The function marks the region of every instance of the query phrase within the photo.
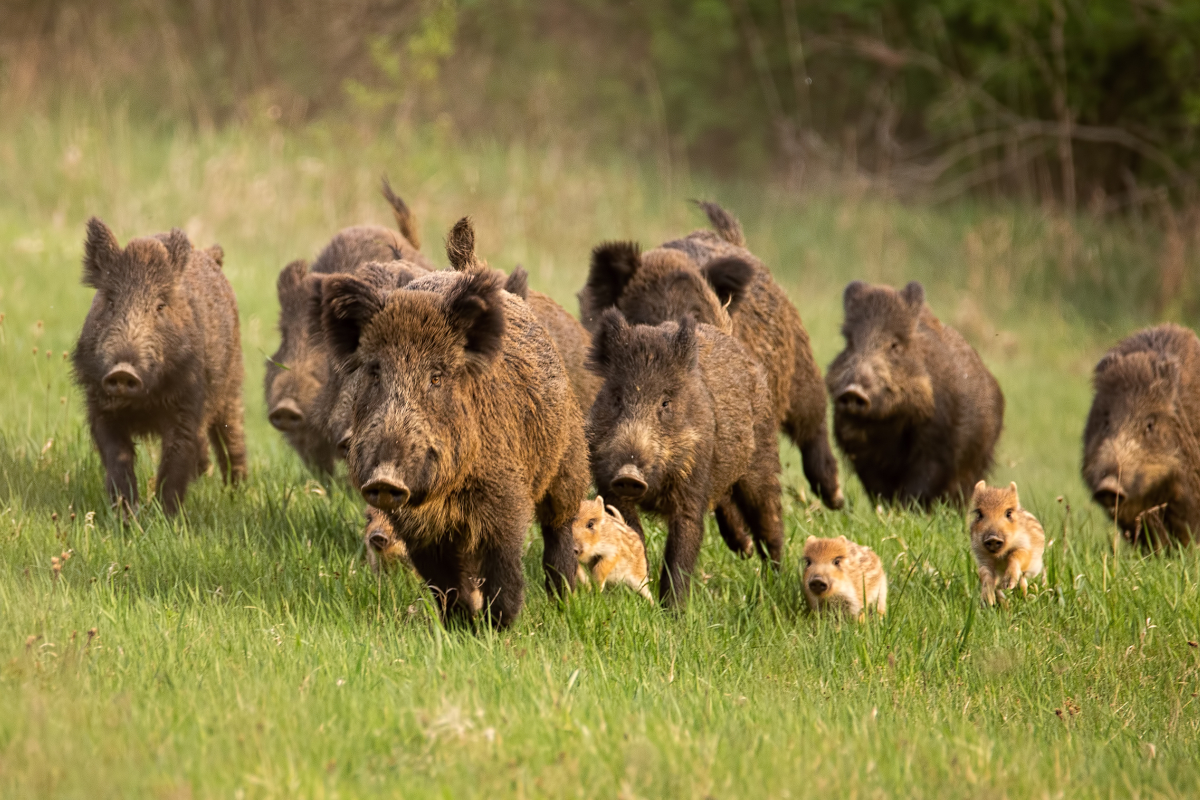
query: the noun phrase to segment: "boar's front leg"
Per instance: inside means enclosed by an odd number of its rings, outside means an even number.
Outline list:
[[[409,545],[409,555],[413,566],[433,595],[439,610],[439,617],[445,626],[456,620],[470,624],[474,611],[472,597],[475,587],[467,585],[468,579],[461,555],[450,542],[444,540],[424,546]]]
[[[171,516],[176,513],[186,494],[189,482],[195,477],[201,456],[201,443],[193,420],[185,415],[163,433],[162,442],[162,455],[157,476],[157,491],[165,514]]]
[[[118,506],[128,506],[124,510],[135,511],[139,497],[135,471],[136,453],[134,442],[128,431],[102,416],[95,416],[91,427],[94,440],[100,453],[106,474],[106,489],[111,502]]]
[[[519,538],[486,550],[482,555],[481,566],[483,610],[487,613],[490,623],[497,628],[506,628],[514,622],[524,604],[524,578],[521,559],[523,547]]]
[[[703,535],[703,501],[694,500],[676,508],[668,523],[668,535],[659,587],[660,600],[668,607],[685,605],[689,589],[690,577],[698,556]]]

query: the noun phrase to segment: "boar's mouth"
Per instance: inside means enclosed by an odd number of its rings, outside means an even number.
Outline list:
[[[1097,484],[1092,498],[1105,509],[1109,515],[1119,523],[1122,528],[1129,530],[1137,527],[1141,516],[1149,510],[1164,507],[1171,499],[1171,479],[1168,475],[1148,486],[1140,486],[1136,473],[1132,482],[1121,481],[1109,474]]]

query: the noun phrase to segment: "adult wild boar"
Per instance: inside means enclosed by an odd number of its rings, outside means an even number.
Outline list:
[[[522,300],[502,290],[500,276],[488,270],[455,274],[433,273],[387,295],[353,276],[330,276],[323,285],[322,322],[328,346],[356,373],[347,461],[351,478],[369,504],[386,512],[415,567],[443,604],[443,615],[474,615],[478,597],[495,625],[510,625],[523,606],[524,590],[521,557],[526,530],[535,513],[542,526],[546,583],[555,592],[573,586],[575,570],[571,523],[587,488],[587,453],[580,412],[555,345]]]
[[[1084,432],[1083,476],[1094,497],[1115,520],[1128,540],[1157,551],[1172,542],[1187,546],[1200,529],[1200,399],[1200,340],[1191,330],[1168,323],[1139,332],[1121,341],[1100,360],[1094,371],[1095,394]]]
[[[399,232],[372,225],[354,226],[340,231],[319,254],[310,269],[303,260],[293,262],[282,270],[277,281],[277,291],[281,309],[279,327],[281,338],[279,349],[266,361],[265,390],[269,419],[312,470],[324,473],[333,472],[337,444],[314,421],[314,406],[329,375],[328,352],[310,333],[308,307],[320,298],[319,276],[334,273],[354,274],[368,262],[401,260],[425,271],[435,267],[420,251],[415,219],[406,205],[383,179],[382,192],[392,208]]]
[[[734,504],[747,524],[761,555],[776,565],[781,561],[783,544],[777,429],[764,371],[736,339],[689,316],[655,326],[629,325],[619,311],[610,308],[603,314],[591,348],[589,365],[605,379],[589,417],[587,432],[597,492],[610,500],[639,535],[643,534],[637,508],[660,513],[668,519],[668,536],[659,588],[660,597],[666,605],[685,603],[690,577],[702,542],[705,513],[721,500]]]
[[[165,514],[175,514],[192,479],[209,467],[209,442],[226,482],[236,482],[246,475],[242,396],[243,368],[236,298],[221,270],[221,249],[195,250],[182,230],[132,240],[122,249],[110,229],[94,216],[88,223],[82,283],[97,290],[73,355],[75,379],[85,393],[91,434],[101,454],[109,497],[122,508],[136,509],[139,495],[135,472],[135,437],[160,436],[163,450],[155,484]]]
[[[868,493],[875,498],[929,505],[939,499],[962,504],[991,467],[994,448],[1002,428],[1004,399],[998,384],[975,351],[958,332],[940,322],[926,304],[922,284],[911,281],[902,291],[853,281],[844,291],[845,319],[842,330],[847,345],[830,366],[826,380],[834,403],[834,432],[839,445],[850,460]]]
[[[832,509],[843,505],[837,463],[830,446],[825,419],[826,399],[821,374],[800,316],[764,264],[747,249],[739,222],[730,214],[714,203],[701,203],[717,232],[701,230],[642,254],[634,242],[602,244],[593,251],[587,282],[579,297],[583,325],[591,329],[606,308],[615,307],[633,324],[657,324],[687,315],[735,336],[765,372],[771,394],[775,421],[800,450],[805,476],[816,495]],[[718,521],[725,533],[739,527],[739,522],[718,508]]]

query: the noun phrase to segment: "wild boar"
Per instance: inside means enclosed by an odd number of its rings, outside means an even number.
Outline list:
[[[995,605],[997,586],[1003,590],[1019,587],[1023,595],[1027,593],[1028,579],[1042,574],[1045,539],[1043,527],[1034,515],[1021,507],[1016,482],[1011,482],[1008,488],[989,487],[981,479],[974,488],[969,519],[969,528],[972,551],[976,561],[981,584],[981,598],[987,605]]]
[[[808,605],[813,612],[829,611],[846,613],[861,622],[865,620],[867,609],[873,609],[881,616],[886,615],[888,583],[881,559],[871,548],[847,540],[845,536],[834,538],[820,538],[809,536],[805,542],[804,555],[803,589]]]
[[[845,319],[842,330],[847,345],[828,368],[827,383],[835,407],[834,429],[837,442],[852,464],[868,493],[874,498],[927,506],[940,499],[961,505],[991,467],[994,448],[1002,428],[1004,401],[999,385],[973,348],[952,328],[940,322],[926,304],[922,284],[912,281],[902,291],[853,281],[844,291]]]
[[[701,203],[717,232],[700,230],[643,254],[634,242],[607,243],[594,249],[587,282],[579,297],[583,327],[593,329],[604,309],[618,308],[632,324],[657,324],[687,315],[735,336],[766,372],[776,423],[800,450],[805,476],[816,495],[830,508],[839,509],[843,503],[836,460],[830,446],[826,423],[826,399],[821,374],[800,316],[763,263],[748,250],[738,220],[715,203]],[[723,532],[740,524],[719,514]]]
[[[356,277],[339,275],[326,278],[322,291],[322,325],[330,350],[354,372],[351,434],[346,455],[350,478],[369,504],[386,513],[416,569],[442,604],[443,617],[472,617],[481,605],[496,626],[512,624],[524,602],[524,583],[521,559],[526,530],[536,512],[544,538],[543,561],[548,589],[558,593],[573,587],[576,567],[570,526],[587,488],[587,453],[580,412],[555,345],[522,300],[502,290],[500,276],[488,270],[459,273],[431,273],[388,295]],[[452,235],[448,252],[462,245]]]
[[[703,535],[705,513],[721,500],[733,503],[745,520],[761,556],[776,565],[781,561],[783,544],[777,433],[764,371],[736,339],[690,317],[656,326],[630,325],[616,308],[604,312],[589,355],[589,367],[605,380],[588,419],[587,433],[596,488],[615,505],[633,529],[643,536],[638,507],[664,515],[668,522],[668,538],[659,588],[660,600],[669,605],[684,603]]]
[[[243,368],[236,298],[219,265],[220,250],[195,250],[182,230],[131,240],[123,250],[107,225],[94,217],[88,221],[82,283],[97,290],[73,355],[74,376],[86,397],[89,426],[105,468],[108,496],[124,510],[135,511],[139,497],[135,471],[135,437],[156,436],[162,440],[162,455],[156,479],[157,494],[167,515],[177,512],[191,480],[208,469],[210,442],[225,481],[235,483],[246,476],[242,394]]]
[[[281,310],[279,325],[281,339],[279,348],[267,361],[265,388],[269,422],[281,432],[310,468],[319,473],[331,473],[335,467],[336,443],[313,419],[316,403],[329,376],[328,353],[320,344],[311,340],[308,307],[320,299],[320,276],[335,273],[353,274],[369,262],[402,259],[420,269],[430,270],[435,267],[419,250],[416,221],[403,200],[396,196],[385,178],[382,183],[382,192],[391,207],[400,232],[372,225],[350,227],[339,232],[320,253],[309,269],[304,261],[293,261],[279,275],[277,289]]]
[[[1097,364],[1093,378],[1095,394],[1084,431],[1083,476],[1096,501],[1110,514],[1129,541],[1156,551],[1170,544],[1189,545],[1200,528],[1200,445],[1196,442],[1200,426],[1200,340],[1191,330],[1168,323],[1141,331],[1116,344]]]

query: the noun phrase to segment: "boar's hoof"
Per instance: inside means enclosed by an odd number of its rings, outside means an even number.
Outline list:
[[[814,577],[809,581],[808,586],[812,593],[819,596],[825,593],[829,589],[829,585],[825,579],[818,577]]]
[[[1116,477],[1111,475],[1104,478],[1098,485],[1093,496],[1096,501],[1110,512],[1114,512],[1118,504],[1125,500],[1125,494],[1122,490],[1119,482]]]
[[[612,491],[619,496],[632,499],[641,498],[645,493],[648,486],[640,470],[634,464],[626,464],[618,470],[612,482]]]
[[[842,391],[836,399],[837,409],[854,414],[865,414],[871,409],[871,399],[859,384],[851,384]]]
[[[363,487],[362,494],[365,500],[372,506],[384,511],[391,511],[403,507],[407,502],[410,496],[410,492],[403,482],[386,478],[376,478]]]
[[[135,368],[130,364],[122,362],[111,369],[104,377],[102,383],[104,389],[110,396],[119,397],[131,397],[140,394],[143,388],[143,383]]]
[[[268,419],[275,428],[284,432],[296,430],[304,422],[304,416],[295,401],[289,398],[282,400],[273,407],[269,413]]]

